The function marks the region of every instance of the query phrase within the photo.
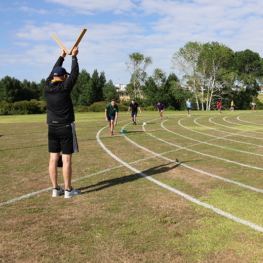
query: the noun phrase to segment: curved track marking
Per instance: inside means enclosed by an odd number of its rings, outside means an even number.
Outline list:
[[[243,142],[230,139],[225,138],[225,137],[230,136],[236,135],[232,133],[230,134],[232,135],[228,135],[223,137],[219,137],[212,135],[204,133],[188,128],[180,123],[181,120],[178,122],[180,126],[193,132],[194,132],[208,136],[213,137],[217,139],[221,139],[230,141],[238,143],[252,145],[258,147],[263,147],[263,146],[262,146],[255,144]],[[208,144],[214,146],[228,149],[241,152],[248,153],[249,153],[249,152],[246,152],[225,147],[211,144]],[[199,124],[196,120],[203,117],[199,117],[199,118],[194,119],[194,122],[198,125],[203,127],[207,127],[206,126]],[[255,154],[256,155],[258,154],[252,153],[250,151],[250,155],[251,154]],[[202,143],[206,143],[208,142],[204,142]],[[263,156],[263,155],[259,155],[259,156]]]
[[[225,119],[228,117],[233,117],[231,116],[227,116],[223,118],[224,121],[230,123],[231,124],[240,125],[238,126],[242,126],[245,124],[242,124],[231,122]],[[261,134],[263,134],[263,132],[253,131],[255,130],[250,130],[250,132]],[[242,115],[240,116],[244,116],[246,115]],[[238,117],[240,117],[239,115]],[[230,126],[229,128],[231,128]]]
[[[256,139],[263,139],[263,138],[255,137],[251,136],[243,135],[239,133],[233,133],[225,131],[220,130],[213,128],[201,124],[196,121],[195,122],[195,123],[203,127],[213,130],[220,132],[226,133],[228,134],[232,134],[228,136],[234,135],[238,136],[251,138]],[[210,122],[215,124],[221,126],[225,127],[229,129],[237,129],[233,127],[222,125],[211,121],[211,118],[217,117],[219,116],[214,116],[209,119]],[[238,129],[239,130],[243,132],[247,132],[243,130],[241,130],[243,129]],[[259,133],[260,132],[250,131],[249,132]],[[200,117],[197,119],[202,118],[204,117]]]
[[[48,187],[50,188],[43,189],[38,191],[32,192],[16,198],[0,203],[0,207],[1,206],[19,201],[26,198],[42,193],[53,189],[53,187]],[[107,172],[114,169],[117,169],[124,166],[118,166],[114,167],[100,171],[99,172],[84,176],[85,177],[77,178],[71,181],[72,182],[74,182],[88,178],[93,176],[96,175]],[[143,160],[140,160],[136,161],[131,163],[134,163],[140,161],[142,161]],[[145,116],[144,118],[140,118],[140,120],[142,120],[146,118]],[[128,121],[130,120],[124,120],[126,121],[122,121],[119,123],[123,122]],[[64,185],[64,183],[62,183],[58,185]],[[152,157],[147,157],[150,158],[156,157],[154,156]],[[162,153],[165,154],[170,152],[165,152],[167,153]]]
[[[122,160],[111,152],[102,142],[99,137],[100,134],[102,130],[108,127],[109,126],[107,126],[103,128],[97,133],[96,138],[98,142],[105,151],[113,158],[134,172],[140,175],[150,181],[160,186],[177,194],[194,203],[201,206],[211,210],[218,214],[230,219],[238,223],[240,223],[261,232],[263,232],[263,227],[259,226],[248,221],[244,220],[226,212],[206,203],[200,201],[186,194],[159,181],[153,178],[148,176],[130,165]],[[136,143],[132,141],[124,135],[122,135],[134,144],[137,145]],[[156,154],[157,157],[160,154]],[[175,163],[182,164],[178,162],[177,162]],[[148,152],[149,150],[145,148]]]
[[[263,126],[263,124],[256,123],[245,121],[240,119],[241,116],[238,116],[237,119],[242,122],[248,123],[252,125],[258,125]],[[246,115],[241,115],[244,116],[248,116]]]
[[[259,132],[248,130],[239,129],[234,127],[231,127],[216,123],[210,120],[213,118],[218,116],[214,116],[214,117],[209,118],[209,122],[210,122],[217,125],[228,128],[229,129],[234,129],[239,130],[243,132],[246,132],[259,133]],[[234,135],[241,136],[251,138],[263,140],[263,138],[255,137],[251,136],[243,135],[237,133],[237,134]],[[212,127],[211,129],[213,129]]]
[[[252,166],[241,163],[240,163],[226,159],[219,157],[208,154],[207,154],[190,149],[182,147],[183,148],[189,151],[191,151],[197,153],[197,154],[207,156],[216,159],[231,163],[233,163],[242,166],[250,168],[259,170],[263,170],[263,168]],[[185,138],[191,140],[195,141],[200,142],[200,141],[182,135],[169,130],[163,126],[163,122],[168,121],[166,120],[162,122],[161,125],[165,130],[169,132]],[[178,146],[174,145],[174,146],[179,147],[181,147],[182,146]],[[167,142],[168,143],[172,145],[174,144]]]

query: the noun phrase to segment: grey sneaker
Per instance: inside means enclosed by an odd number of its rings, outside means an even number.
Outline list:
[[[73,197],[81,194],[81,191],[79,190],[75,190],[75,189],[71,187],[71,191],[65,190],[64,198],[72,198]]]
[[[64,195],[64,189],[63,189],[60,187],[59,189],[53,188],[52,197],[57,197],[61,195]]]

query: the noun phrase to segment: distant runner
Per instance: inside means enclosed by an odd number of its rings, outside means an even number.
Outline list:
[[[222,104],[219,102],[217,102],[217,106],[219,114],[223,113],[221,111]]]
[[[132,98],[132,102],[129,107],[128,112],[129,113],[130,108],[132,108],[132,112],[131,115],[133,123],[133,125],[136,125],[136,118],[137,114],[137,110],[138,108],[141,114],[141,110],[138,104],[134,102],[136,101],[133,99]]]
[[[188,100],[186,102],[188,114],[188,117],[192,116],[191,115],[191,103],[192,103],[189,97]]]
[[[234,105],[235,107],[234,102],[232,99],[231,103],[231,107],[230,110],[233,111],[234,111]]]
[[[113,134],[114,126],[117,126],[118,112],[118,106],[116,104],[115,98],[110,101],[112,102],[108,104],[105,109],[105,117],[107,122],[109,122],[110,132],[111,137]],[[115,119],[115,124],[114,122]]]
[[[158,100],[157,107],[158,111],[160,115],[160,120],[162,120],[164,109],[165,111],[165,107],[164,104],[163,104],[159,101]]]
[[[253,112],[256,112],[256,103],[251,102],[249,103],[253,106],[252,107]]]

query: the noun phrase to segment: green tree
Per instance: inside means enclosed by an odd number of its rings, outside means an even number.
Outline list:
[[[22,87],[21,82],[17,79],[7,76],[3,78],[2,78],[0,82],[0,101],[4,101],[10,103],[12,103],[21,99],[21,95]]]
[[[198,82],[200,82],[200,76],[198,72],[198,61],[202,48],[202,44],[201,44],[197,42],[193,42],[189,41],[191,42],[186,43],[183,48],[180,48],[178,52],[177,52],[173,55],[172,60],[173,65],[172,68],[176,68],[181,72],[185,73],[184,79],[193,86],[197,108],[199,110],[198,94],[200,85],[198,85]]]
[[[206,72],[208,79],[207,84],[207,95],[206,110],[210,110],[210,108],[213,102],[213,98],[215,94],[220,94],[220,90],[222,90],[222,84],[223,76],[231,72],[233,68],[233,62],[234,52],[230,48],[223,44],[216,42],[210,42],[212,43],[207,43],[203,45],[201,52],[199,56],[198,63],[201,67],[205,65],[205,69],[202,70]]]
[[[80,96],[83,92],[83,91],[88,83],[90,79],[91,78],[89,73],[84,69],[83,68],[79,75],[76,83],[71,93],[71,96],[72,102],[74,106],[81,105],[80,101],[79,100]]]
[[[135,96],[136,98],[139,94],[141,98],[141,84],[145,81],[146,77],[146,73],[145,71],[147,67],[151,64],[152,64],[152,61],[151,57],[146,57],[142,54],[138,52],[133,53],[129,54],[129,60],[126,64],[127,68],[131,75],[131,83],[133,87]]]
[[[109,80],[108,84],[107,82],[106,84],[103,88],[103,100],[106,101],[111,101],[111,99],[116,99],[118,102],[119,96],[119,95],[116,89],[116,88],[113,83],[112,80]]]
[[[152,77],[155,82],[156,82],[157,86],[159,86],[165,82],[166,80],[166,76],[165,72],[160,69],[161,68],[156,68],[154,71],[154,72]]]

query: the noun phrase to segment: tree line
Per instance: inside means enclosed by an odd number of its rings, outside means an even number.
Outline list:
[[[263,60],[258,53],[248,50],[235,52],[225,45],[217,42],[205,43],[193,42],[189,42],[173,54],[171,61],[171,68],[176,69],[184,75],[180,80],[174,73],[170,73],[167,77],[162,69],[156,68],[151,76],[148,76],[146,72],[147,67],[152,64],[152,58],[137,52],[128,55],[129,60],[126,62],[126,66],[131,75],[130,82],[126,89],[129,94],[131,99],[135,97],[142,107],[155,108],[157,102],[160,101],[165,104],[166,108],[173,110],[185,110],[186,107],[185,102],[189,97],[193,102],[193,108],[199,110],[208,110],[216,108],[216,102],[220,101],[225,109],[230,108],[230,101],[233,99],[237,109],[249,109],[249,102],[253,101],[257,103],[258,108],[263,107],[262,103],[257,99],[259,88],[262,82],[263,64]],[[75,86],[71,94],[71,96],[74,107],[81,106],[89,106],[96,102],[105,101],[110,101],[112,98],[119,99],[119,95],[112,81],[107,81],[104,72],[99,73],[96,69],[91,76],[84,68],[80,73]],[[20,101],[29,101],[34,100],[41,101],[45,101],[43,86],[44,86],[45,78],[38,83],[25,80],[21,81],[17,79],[6,76],[0,80],[0,102],[13,103]],[[121,103],[129,105],[130,101]],[[191,92],[187,87],[191,87]],[[16,107],[21,104],[16,103]]]
[[[194,107],[198,110],[208,110],[216,108],[216,102],[220,101],[225,109],[229,109],[231,100],[233,100],[237,109],[250,109],[249,103],[253,101],[257,103],[258,107],[263,109],[263,105],[257,98],[262,83],[263,67],[263,60],[258,53],[250,50],[240,51],[235,52],[225,45],[217,42],[206,43],[192,42],[188,42],[173,55],[171,61],[172,64],[171,69],[177,69],[184,76],[179,80],[177,76],[173,73],[168,76],[159,68],[155,69],[152,76],[147,76],[145,70],[152,62],[151,57],[145,57],[140,53],[133,53],[129,55],[129,60],[126,64],[127,68],[131,75],[129,91],[134,97],[140,98],[144,97],[144,103],[154,105],[158,99],[164,102],[170,107],[178,110],[185,109],[185,101],[188,97],[194,101]],[[191,87],[192,91],[189,95],[187,87]],[[182,90],[182,86],[186,87]]]

